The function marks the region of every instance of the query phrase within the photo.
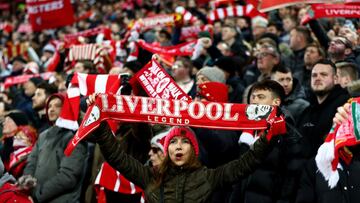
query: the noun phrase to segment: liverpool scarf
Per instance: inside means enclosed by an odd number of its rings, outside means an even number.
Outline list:
[[[64,102],[62,110],[59,117],[56,122],[57,126],[72,130],[77,130],[79,126],[77,121],[79,116],[80,109],[80,95],[88,96],[94,93],[116,93],[120,87],[121,83],[121,75],[113,75],[99,74],[97,75],[93,74],[89,74],[75,73],[73,77],[67,90],[67,97]]]
[[[151,62],[149,63],[136,73],[135,77],[137,81],[143,88],[150,97],[155,98],[169,99],[186,100],[191,99],[176,83],[164,69],[160,65],[156,60],[151,60]]]
[[[143,97],[115,95],[111,94],[99,94],[94,104],[89,107],[80,127],[71,141],[65,150],[65,155],[70,155],[77,144],[95,129],[99,126],[101,121],[110,119],[129,122],[145,122],[162,124],[166,125],[191,126],[204,128],[236,130],[251,129],[257,130],[266,129],[271,125],[273,133],[282,134],[286,132],[285,123],[282,116],[276,117],[276,108],[265,105],[251,105],[211,102],[188,101],[180,100],[168,100]]]
[[[352,153],[345,147],[357,145],[360,143],[360,128],[359,124],[360,118],[360,97],[352,100],[350,113],[348,115],[348,119],[340,125],[335,126],[331,132],[330,132],[325,141],[319,148],[317,154],[315,158],[317,166],[320,172],[328,182],[328,186],[332,189],[336,186],[339,180],[339,175],[337,170],[340,158],[345,164],[350,164],[352,157]]]

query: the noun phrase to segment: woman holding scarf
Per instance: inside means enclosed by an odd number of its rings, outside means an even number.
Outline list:
[[[144,189],[146,201],[150,203],[155,202],[208,202],[216,189],[225,185],[232,184],[245,177],[256,169],[256,168],[267,155],[271,149],[269,142],[273,137],[273,133],[265,133],[255,142],[254,147],[238,159],[219,167],[215,169],[209,169],[201,165],[200,161],[198,160],[199,150],[198,142],[194,133],[190,128],[174,126],[165,139],[164,148],[165,158],[157,170],[150,167],[145,166],[124,152],[116,141],[107,123],[103,121],[100,126],[92,133],[91,139],[99,144],[103,155],[110,165],[121,173],[135,184]],[[95,100],[95,95],[91,95],[87,101],[88,105],[92,104]],[[271,130],[264,132],[270,132]]]

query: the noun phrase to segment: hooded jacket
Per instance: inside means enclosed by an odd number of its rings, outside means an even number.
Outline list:
[[[293,81],[293,89],[288,96],[284,99],[283,106],[290,112],[293,117],[295,121],[297,121],[302,112],[310,105],[308,101],[305,100],[306,97],[304,89],[296,78],[294,78]]]

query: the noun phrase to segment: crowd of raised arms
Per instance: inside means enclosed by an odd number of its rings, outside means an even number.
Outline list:
[[[71,203],[202,203],[360,203],[360,197],[360,98],[360,12],[360,1],[339,1],[335,4],[327,4],[334,1],[295,1],[305,3],[247,0],[89,0],[29,1],[0,1],[0,202]]]

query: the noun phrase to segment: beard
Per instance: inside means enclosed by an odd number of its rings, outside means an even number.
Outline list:
[[[332,90],[332,86],[331,88],[328,87],[322,90],[314,90],[312,87],[311,89],[315,95],[321,97],[327,95]]]
[[[34,105],[33,104],[33,108],[35,111],[39,111],[45,108],[45,102],[44,104]]]
[[[328,52],[329,58],[333,59],[332,58],[336,59],[341,58],[345,56],[345,50],[329,50]]]

